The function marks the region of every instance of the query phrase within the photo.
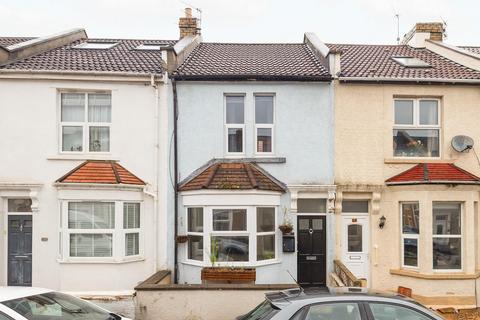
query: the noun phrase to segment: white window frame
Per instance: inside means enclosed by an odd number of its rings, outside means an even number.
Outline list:
[[[95,200],[90,199],[88,200],[69,200],[61,201],[60,205],[61,209],[60,232],[62,236],[60,248],[61,254],[59,258],[59,262],[64,263],[117,263],[144,260],[144,233],[145,228],[144,223],[144,207],[143,202],[139,201]],[[68,203],[78,203],[80,202],[115,203],[115,225],[114,229],[69,229],[68,224]],[[70,234],[106,234],[104,233],[112,234],[112,257],[70,257]],[[123,229],[123,207],[124,203],[140,203],[140,228],[136,229]],[[126,256],[125,239],[125,235],[132,232],[139,232],[139,255]]]
[[[419,221],[421,221],[420,203],[417,201],[403,201],[405,202],[400,202],[400,225],[401,245],[400,243],[401,249],[401,264],[402,268],[409,269],[413,269],[417,270],[419,269],[420,255],[421,246],[420,245],[420,225],[419,228],[419,233],[415,234],[407,234],[403,233],[403,205],[406,204],[417,204],[419,209]],[[417,243],[417,266],[405,265],[404,262],[404,240],[407,239],[416,239]]]
[[[432,201],[432,209],[431,213],[432,217],[432,231],[433,229],[433,208],[435,202],[440,203],[455,203],[460,205],[460,225],[461,233],[458,235],[442,235],[432,234],[432,256],[431,267],[433,272],[442,273],[454,273],[463,272],[464,264],[464,245],[465,247],[464,234],[464,202],[460,201]],[[460,251],[461,255],[460,268],[456,269],[438,269],[434,268],[433,257],[433,238],[453,238],[460,239],[460,244],[461,246]]]
[[[437,159],[441,158],[442,152],[442,147],[441,112],[442,109],[441,104],[441,100],[438,98],[433,98],[424,97],[420,98],[393,98],[393,125],[392,134],[394,129],[395,130],[438,130],[439,149],[439,153],[438,157],[428,157],[414,156],[410,157],[406,156],[396,156],[393,144],[393,138],[392,141],[392,154],[395,159]],[[413,124],[409,125],[403,124],[395,124],[395,105],[396,101],[413,101]],[[420,101],[437,101],[437,125],[426,125],[420,124]]]
[[[59,137],[59,154],[83,154],[106,155],[111,154],[112,140],[113,105],[113,96],[111,91],[69,91],[63,90],[59,92],[58,97],[59,105],[58,109]],[[70,93],[84,94],[85,98],[84,113],[84,121],[80,122],[62,122],[62,102],[61,95]],[[110,94],[111,100],[110,112],[111,120],[110,122],[89,122],[88,117],[88,94]],[[63,127],[82,127],[82,151],[63,151]],[[109,151],[91,151],[89,137],[90,139],[90,127],[109,127]]]
[[[224,127],[225,133],[224,131],[225,147],[225,154],[230,157],[241,157],[245,155],[246,151],[246,143],[245,145],[246,137],[246,95],[241,93],[225,93],[224,96]],[[243,107],[244,119],[243,124],[227,124],[227,97],[242,97],[244,102]],[[242,152],[229,152],[228,145],[228,133],[229,129],[242,129]]]
[[[189,246],[188,244],[189,240],[187,240],[186,255],[186,259],[193,262],[198,263],[202,263],[206,260],[205,259],[209,260],[209,256],[206,252],[206,245],[204,235],[205,229],[205,208],[201,206],[193,206],[189,207],[185,208],[186,219],[185,217],[186,225],[185,223],[187,239],[190,236],[198,236],[203,237],[203,259],[202,261],[193,259],[189,259],[188,254]],[[202,210],[203,226],[203,230],[204,232],[196,232],[190,231],[188,230],[189,224],[189,215],[188,213],[189,209],[195,209],[197,208],[201,208]]]
[[[188,259],[188,243],[185,250],[185,263],[200,266],[211,266],[210,256],[211,250],[211,236],[248,236],[249,240],[249,257],[248,261],[234,261],[216,262],[214,266],[224,266],[243,267],[267,265],[279,262],[279,252],[277,223],[278,205],[240,206],[193,206],[185,206],[186,222],[185,226],[188,231],[188,208],[203,208],[203,220],[204,226],[203,233],[192,232],[187,232],[187,235],[196,235],[203,236],[204,250],[203,261]],[[242,209],[246,210],[247,226],[247,231],[213,231],[213,211],[218,209],[225,210],[234,209],[232,210]],[[275,258],[266,260],[257,261],[257,235],[268,235],[275,234]],[[275,211],[275,223],[273,232],[266,232],[258,233],[256,220],[257,218],[257,209],[261,207],[272,207]]]
[[[254,120],[254,154],[257,156],[271,156],[275,154],[275,131],[276,109],[276,95],[273,93],[256,93],[253,98],[254,110],[253,114]],[[263,123],[257,123],[256,116],[256,96],[262,97],[260,96],[267,97],[272,97],[273,101],[273,124]],[[258,138],[258,129],[271,129],[271,152],[259,152],[257,148]]]
[[[257,206],[254,208],[255,214],[255,229],[256,233],[255,238],[255,261],[258,263],[267,263],[270,261],[276,261],[278,252],[277,247],[277,243],[276,230],[278,225],[277,222],[277,207],[275,206]],[[269,235],[274,235],[275,253],[275,258],[271,259],[258,260],[257,255],[257,240],[258,236],[267,236]],[[274,226],[273,231],[263,232],[258,232],[257,229],[257,217],[258,213],[257,209],[260,208],[273,208],[274,210]]]

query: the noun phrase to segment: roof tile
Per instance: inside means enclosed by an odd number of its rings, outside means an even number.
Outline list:
[[[480,184],[480,178],[467,171],[464,170],[450,163],[425,163],[423,164],[418,164],[411,168],[401,173],[386,180],[386,185],[413,184],[442,184],[440,183],[449,184]]]

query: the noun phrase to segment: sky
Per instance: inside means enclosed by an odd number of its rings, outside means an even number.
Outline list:
[[[447,25],[447,37],[446,42],[457,45],[480,45],[480,0],[288,0],[76,0],[0,0],[0,36],[41,36],[77,27],[85,28],[89,37],[149,39],[178,39],[178,18],[183,15],[183,9],[188,6],[201,9],[201,13],[194,9],[194,14],[201,19],[202,35],[205,42],[302,42],[304,32],[315,32],[323,42],[334,43],[396,44],[397,35],[397,22],[394,14],[400,14],[400,37],[410,30],[416,22],[444,21]]]

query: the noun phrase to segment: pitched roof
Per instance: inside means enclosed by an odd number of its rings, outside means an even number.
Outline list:
[[[411,47],[407,45],[368,45],[346,44],[326,44],[330,49],[341,51],[341,76],[346,80],[350,80],[347,78],[371,78],[372,80],[388,78],[392,80],[400,80],[425,81],[425,82],[446,80],[448,82],[461,79],[466,80],[480,80],[480,72],[461,65],[431,51],[427,49],[420,49]],[[405,67],[394,61],[391,57],[414,57],[422,60],[432,67]]]
[[[201,43],[190,55],[182,65],[172,74],[176,79],[187,80],[277,80],[310,81],[330,80],[331,76],[325,67],[306,44],[247,44],[225,43]]]
[[[179,191],[187,191],[205,189],[240,190],[256,189],[281,192],[285,192],[285,188],[281,183],[255,164],[248,162],[211,162],[206,168],[202,168],[190,178],[180,184]]]
[[[0,46],[5,47],[23,42],[34,39],[33,37],[0,37]]]
[[[469,51],[473,53],[478,54],[480,55],[480,46],[459,46],[459,48],[461,48],[465,50]]]
[[[386,180],[387,185],[425,184],[480,184],[480,178],[450,163],[426,163],[422,164],[418,164],[411,168],[401,173]]]
[[[142,44],[166,44],[171,47],[177,42],[173,40],[139,40],[117,39],[96,39],[90,38],[81,40],[75,41],[67,45],[15,62],[15,61],[0,67],[0,73],[2,69],[13,70],[41,71],[84,72],[127,73],[138,74],[163,74],[165,71],[165,64],[162,59],[162,52],[159,50],[135,50],[135,48]],[[98,42],[118,43],[110,49],[80,49],[74,47],[85,42]],[[29,40],[32,38],[22,38],[0,37],[0,45],[12,45],[20,42]]]
[[[140,179],[122,166],[118,162],[112,161],[87,160],[57,180],[56,182],[63,183],[86,183],[109,184],[145,185],[145,182]]]

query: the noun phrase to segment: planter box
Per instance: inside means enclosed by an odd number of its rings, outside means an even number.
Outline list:
[[[245,268],[211,267],[207,267],[202,269],[201,274],[201,281],[207,281],[228,282],[226,283],[235,282],[255,282],[256,278],[256,270],[252,268]]]

